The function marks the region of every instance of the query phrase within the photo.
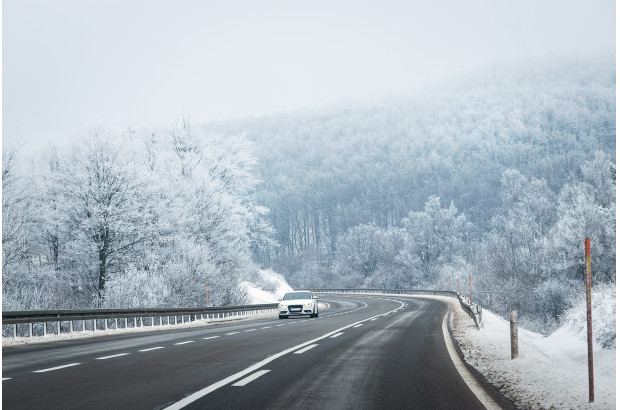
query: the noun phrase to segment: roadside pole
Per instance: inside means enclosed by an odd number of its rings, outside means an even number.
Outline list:
[[[510,328],[511,350],[511,359],[514,359],[518,357],[518,321],[517,323],[518,314],[516,310],[515,310],[510,313]]]
[[[585,274],[586,288],[587,316],[588,361],[589,385],[589,402],[594,402],[594,391],[593,368],[593,349],[592,326],[592,308],[591,303],[592,299],[591,290],[591,279],[592,275],[591,264],[590,239],[586,237],[585,242],[585,258],[586,270]]]
[[[208,282],[206,286],[207,298],[207,308],[209,305],[209,284]]]

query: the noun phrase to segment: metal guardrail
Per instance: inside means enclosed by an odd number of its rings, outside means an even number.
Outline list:
[[[420,295],[432,295],[439,296],[458,297],[458,293],[454,291],[436,290],[407,289],[316,289],[317,292],[322,293],[360,293],[383,294],[397,294]]]
[[[185,323],[185,317],[188,316],[190,321],[203,318],[205,315],[209,318],[221,318],[237,316],[241,313],[275,310],[278,304],[260,304],[256,305],[227,306],[219,307],[177,308],[118,309],[63,310],[15,311],[2,312],[2,325],[13,325],[13,337],[17,336],[17,324],[29,324],[28,336],[33,336],[33,323],[43,323],[43,335],[47,335],[47,323],[57,322],[56,335],[61,333],[61,323],[69,322],[69,331],[73,333],[73,321],[82,321],[82,330],[86,329],[86,321],[93,321],[92,329],[97,330],[97,320],[104,320],[104,330],[108,330],[108,320],[114,320],[115,328],[118,328],[118,319],[125,319],[125,328],[129,319],[133,319],[134,327],[141,327],[145,318],[155,327],[155,318],[159,318],[159,325],[165,324],[163,318],[167,318],[166,324],[178,324],[177,318],[181,316],[181,323]],[[174,317],[174,323],[170,321]]]
[[[73,322],[82,321],[81,331],[86,330],[86,321],[93,321],[92,330],[97,331],[97,320],[103,320],[103,330],[108,330],[108,320],[114,320],[114,328],[119,329],[119,319],[125,319],[124,328],[128,328],[128,320],[132,319],[133,327],[142,327],[146,318],[150,326],[155,326],[156,318],[159,318],[159,325],[163,325],[166,317],[166,324],[178,324],[177,318],[181,316],[181,323],[185,323],[185,316],[189,317],[188,321],[203,319],[205,315],[210,319],[238,316],[246,312],[275,310],[279,304],[260,304],[256,305],[249,305],[214,307],[180,308],[113,309],[64,310],[14,311],[2,312],[2,325],[13,325],[12,337],[17,336],[17,324],[28,324],[28,336],[33,336],[33,324],[43,323],[43,336],[47,335],[47,323],[57,323],[55,334],[61,334],[62,322],[69,322],[69,332],[72,333],[74,329]],[[395,294],[410,295],[425,295],[444,296],[458,298],[463,308],[474,320],[477,327],[481,328],[481,321],[482,309],[478,306],[472,305],[461,295],[454,291],[411,289],[360,289],[327,288],[314,290],[319,293]],[[174,323],[170,319],[174,318]]]
[[[430,290],[410,289],[317,289],[316,291],[320,293],[346,293],[369,294],[394,294],[417,295],[424,295],[445,296],[458,298],[461,306],[465,312],[467,312],[472,319],[479,330],[483,327],[482,322],[482,309],[480,306],[472,304],[467,298],[455,291]]]

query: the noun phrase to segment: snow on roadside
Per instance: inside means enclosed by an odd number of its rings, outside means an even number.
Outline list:
[[[242,282],[240,286],[244,287],[250,299],[250,304],[258,304],[277,303],[278,301],[285,293],[293,290],[286,282],[283,276],[269,269],[261,269],[259,272],[258,283]]]
[[[588,403],[587,342],[568,326],[561,328],[548,337],[519,328],[519,357],[514,360],[510,359],[510,323],[488,311],[483,312],[484,329],[478,330],[469,316],[462,309],[457,301],[452,300],[454,314],[452,323],[454,336],[460,346],[466,361],[479,371],[507,397],[519,407],[529,409],[613,409],[616,405],[616,350],[595,345],[594,356],[595,403]]]

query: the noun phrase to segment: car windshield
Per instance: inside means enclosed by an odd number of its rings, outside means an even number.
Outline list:
[[[285,294],[283,300],[287,300],[306,299],[312,299],[311,293],[309,292],[295,292],[293,293],[289,293]]]

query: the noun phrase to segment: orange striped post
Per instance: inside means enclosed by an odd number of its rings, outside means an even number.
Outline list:
[[[592,275],[591,264],[590,239],[586,237],[585,242],[585,258],[586,270],[585,274],[586,288],[587,316],[588,361],[589,385],[589,402],[594,402],[594,392],[593,369],[593,349],[592,326],[592,308],[591,303],[592,299],[591,290],[591,279]]]
[[[470,295],[470,305],[473,305],[473,298],[472,281],[472,277],[470,273],[469,277],[469,281]]]

